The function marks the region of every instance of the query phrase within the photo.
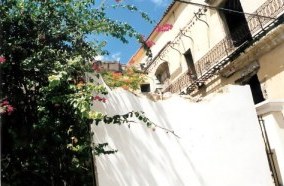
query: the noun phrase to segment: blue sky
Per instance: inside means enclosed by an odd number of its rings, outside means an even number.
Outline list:
[[[97,59],[108,60],[117,60],[123,63],[127,63],[131,56],[138,50],[140,46],[136,39],[130,39],[128,44],[124,44],[118,40],[110,37],[104,37],[100,39],[107,40],[107,46],[104,48],[110,52],[110,56],[98,56]],[[139,13],[127,11],[128,10],[108,10],[107,12],[109,17],[122,21],[127,22],[135,28],[138,32],[147,37],[150,33],[156,24],[151,24],[146,21],[142,19]],[[161,19],[161,17],[168,6],[171,2],[171,0],[125,0],[121,3],[134,5],[140,10],[147,13],[151,19],[157,22]],[[107,0],[110,2],[116,4],[115,0]]]

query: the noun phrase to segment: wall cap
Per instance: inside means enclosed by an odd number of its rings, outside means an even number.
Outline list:
[[[274,99],[272,100],[266,100],[262,102],[255,105],[256,111],[258,116],[259,115],[263,115],[268,114],[272,112],[281,112],[284,108],[284,99]]]

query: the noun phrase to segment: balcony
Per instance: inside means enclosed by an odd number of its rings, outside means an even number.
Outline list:
[[[270,30],[279,24],[279,20],[280,16],[284,10],[284,0],[268,0],[253,13],[262,16],[254,16],[250,15],[246,17],[247,22],[250,30],[251,40],[245,40],[236,47],[234,42],[231,37],[228,36],[224,38],[212,48],[200,59],[195,63],[195,66],[197,74],[197,79],[193,80],[190,76],[188,72],[183,73],[177,80],[172,83],[164,90],[165,92],[169,91],[173,93],[180,92],[186,88],[189,92],[193,90],[215,74],[227,64],[234,59],[243,51],[253,43],[258,40],[262,37]],[[241,29],[239,29],[237,34],[241,37],[246,37]]]

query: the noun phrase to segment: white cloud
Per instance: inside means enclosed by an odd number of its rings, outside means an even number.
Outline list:
[[[105,60],[105,56],[99,55],[94,58],[94,59],[98,61],[104,61]]]
[[[157,6],[164,6],[168,5],[169,0],[150,0]]]
[[[121,52],[115,52],[117,53],[113,53],[111,56],[107,56],[99,55],[93,58],[96,60],[99,61],[120,61],[121,59]]]
[[[117,52],[111,55],[112,60],[119,61],[120,61],[121,57],[121,52]]]

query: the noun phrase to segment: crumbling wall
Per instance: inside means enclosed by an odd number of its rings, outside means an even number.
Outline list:
[[[152,121],[161,126],[175,131],[179,138],[158,128],[154,130],[147,128],[144,124],[138,123],[131,124],[129,129],[127,125],[93,125],[94,141],[98,143],[108,142],[111,147],[118,150],[117,154],[96,156],[96,163],[98,186],[217,186],[272,186],[273,184],[256,115],[249,87],[229,86],[222,92],[214,95],[200,102],[196,103],[184,98],[174,95],[168,99],[154,102],[144,97],[135,95],[121,89],[110,91],[107,103],[96,103],[94,107],[109,115],[118,114],[124,114],[130,111],[143,111]]]

